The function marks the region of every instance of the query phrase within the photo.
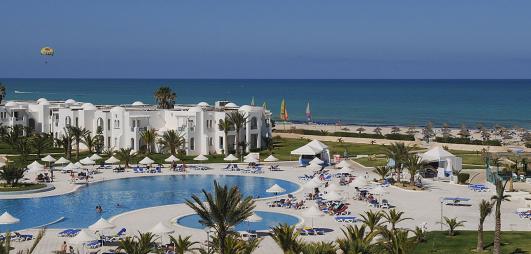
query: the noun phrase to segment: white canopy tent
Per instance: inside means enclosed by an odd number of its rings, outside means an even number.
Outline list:
[[[453,176],[454,171],[460,172],[462,168],[462,158],[456,156],[445,150],[441,146],[437,146],[430,149],[426,152],[420,155],[420,161],[427,163],[437,163],[438,178],[444,178]]]
[[[292,155],[299,155],[299,164],[303,166],[308,164],[312,160],[317,157],[325,164],[330,164],[330,152],[327,145],[317,140],[313,140],[307,144],[292,151],[291,152]]]

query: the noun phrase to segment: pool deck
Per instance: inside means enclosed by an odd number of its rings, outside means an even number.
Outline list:
[[[493,191],[483,192],[474,192],[463,186],[428,180],[424,180],[429,189],[425,191],[409,191],[394,187],[388,187],[383,197],[399,210],[405,212],[405,216],[414,219],[401,222],[398,226],[410,228],[426,223],[429,230],[440,230],[440,216],[441,210],[440,197],[463,197],[470,198],[470,206],[443,206],[444,216],[453,217],[466,221],[464,229],[473,230],[477,228],[479,210],[478,203],[483,199],[490,199]],[[118,215],[109,220],[119,228],[126,227],[129,234],[134,234],[138,231],[146,231],[157,223],[162,222],[175,229],[174,236],[181,235],[192,235],[192,240],[203,242],[207,237],[204,230],[187,228],[173,223],[176,218],[192,213],[192,210],[183,204],[177,204],[134,210]],[[218,174],[260,176],[287,180],[300,184],[305,183],[297,177],[312,172],[296,166],[293,162],[280,163],[282,171],[267,172],[259,175],[237,172],[228,172],[221,169],[227,164],[207,164],[214,169],[205,171],[189,171],[188,174]],[[502,207],[502,230],[531,231],[531,222],[527,219],[521,219],[515,214],[516,208],[528,206],[523,197],[530,196],[526,193],[512,193],[511,201],[504,203]],[[346,224],[336,222],[333,216],[327,215],[314,219],[314,227],[327,228],[333,231],[321,236],[300,236],[307,241],[332,241],[341,236],[341,228]],[[56,173],[55,190],[43,193],[24,194],[16,198],[40,197],[68,193],[76,190],[80,186],[69,183],[70,177],[66,174]],[[59,248],[62,242],[69,239],[56,236],[59,229],[49,229],[34,253],[51,253]],[[311,225],[311,219],[302,217],[302,210],[268,207],[267,203],[274,198],[256,200],[257,210],[284,213],[301,217],[304,225]],[[94,181],[99,181],[131,177],[139,177],[151,175],[176,175],[184,173],[177,173],[166,170],[159,174],[115,173],[109,170],[105,170],[100,174],[96,175]],[[271,237],[264,237],[259,248],[256,253],[281,253]],[[353,216],[359,217],[360,213],[374,208],[369,208],[366,202],[348,199],[349,208]],[[353,169],[354,175],[364,176],[367,171],[371,179],[376,176],[371,170],[360,165],[354,165]],[[14,247],[18,250],[28,249],[33,241],[19,243],[14,243]],[[494,219],[492,215],[485,222],[485,230],[494,230]],[[306,191],[301,188],[293,194],[301,200]],[[36,235],[37,229],[20,231]],[[349,193],[343,192],[344,196],[352,196],[354,190],[350,189]],[[0,199],[13,198],[8,196],[1,196]],[[333,178],[333,182],[337,183],[338,179]],[[104,246],[104,250],[111,249]]]

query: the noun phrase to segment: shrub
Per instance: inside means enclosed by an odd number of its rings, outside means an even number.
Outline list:
[[[527,143],[524,145],[528,148],[531,148],[531,143]]]
[[[458,183],[463,184],[465,184],[469,179],[470,178],[470,174],[468,173],[459,173],[458,176]]]
[[[501,141],[499,140],[491,140],[487,141],[477,140],[471,140],[470,138],[450,137],[436,137],[436,142],[443,143],[465,144],[483,145],[494,146],[501,146]]]

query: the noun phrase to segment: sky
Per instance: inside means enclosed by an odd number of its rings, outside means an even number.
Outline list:
[[[324,1],[310,0],[234,0],[230,1],[164,0],[148,1],[126,0],[93,0],[89,1],[61,0],[1,0],[0,5],[1,14],[0,29],[0,78],[35,78],[39,77],[74,78],[304,78],[383,78],[531,78],[531,1],[517,0],[504,1],[460,0],[431,1],[421,0],[389,0],[367,1],[345,0]],[[54,47],[55,53],[46,64],[39,51],[44,46]]]

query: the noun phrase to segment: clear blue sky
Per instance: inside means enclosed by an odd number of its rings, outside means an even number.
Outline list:
[[[191,78],[531,78],[531,1],[476,1],[456,0],[434,1],[381,0],[377,1],[253,0],[232,1],[162,0],[151,1],[119,0],[64,1],[56,0],[1,0],[0,5],[1,14],[0,29],[0,77],[40,77]],[[56,54],[46,66],[39,53],[40,47],[47,45],[56,49]]]

